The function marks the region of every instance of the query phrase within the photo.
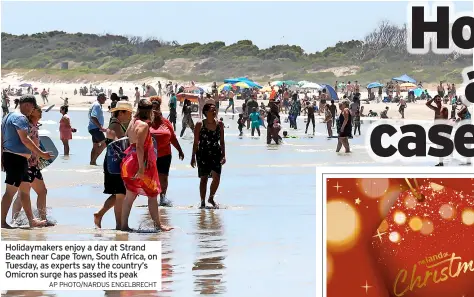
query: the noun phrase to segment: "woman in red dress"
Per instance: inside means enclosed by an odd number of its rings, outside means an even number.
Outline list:
[[[128,224],[128,220],[133,203],[138,195],[143,195],[148,197],[148,206],[151,217],[154,223],[155,228],[164,231],[168,231],[173,228],[161,225],[159,214],[157,198],[161,191],[156,164],[156,155],[149,126],[152,120],[152,103],[146,99],[139,100],[137,111],[128,128],[126,134],[129,138],[130,142],[130,147],[125,151],[126,155],[122,162],[121,175],[126,188],[126,196],[123,204],[121,226],[121,231],[131,231]]]

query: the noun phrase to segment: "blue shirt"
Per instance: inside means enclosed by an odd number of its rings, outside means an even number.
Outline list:
[[[18,112],[14,112],[9,114],[3,119],[2,124],[2,130],[3,136],[2,143],[4,151],[7,151],[18,154],[31,154],[31,152],[22,142],[18,134],[18,130],[25,131],[27,134],[29,131],[29,122],[26,116]]]
[[[260,113],[256,112],[252,112],[254,113],[251,113],[249,117],[252,122],[255,123],[260,123]]]
[[[101,105],[97,100],[96,102],[94,102],[89,110],[89,121],[88,130],[98,129],[102,127],[99,127],[90,119],[93,117],[95,117],[103,128],[104,124],[104,117]]]

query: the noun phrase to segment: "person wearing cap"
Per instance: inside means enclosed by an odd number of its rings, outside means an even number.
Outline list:
[[[91,152],[90,165],[97,165],[96,163],[97,159],[106,147],[105,142],[105,137],[103,132],[108,131],[104,127],[104,117],[102,107],[106,100],[106,96],[105,93],[99,93],[97,97],[97,101],[92,104],[89,110],[89,119],[88,130],[92,137],[93,146]]]
[[[14,195],[19,191],[23,194],[30,190],[29,189],[28,160],[33,153],[37,156],[47,160],[51,158],[50,154],[41,150],[33,141],[29,136],[29,122],[28,117],[38,106],[34,95],[24,95],[19,100],[20,111],[11,112],[3,119],[1,133],[2,142],[1,151],[2,155],[1,164],[6,177],[5,181],[6,187],[1,204],[1,228],[11,228],[6,221],[9,210],[11,206]],[[46,226],[46,221],[42,221],[34,218],[29,197],[27,194],[21,196],[21,202],[29,222],[30,227]]]
[[[101,222],[103,217],[107,211],[114,207],[115,218],[116,222],[116,229],[120,231],[121,225],[121,218],[122,206],[126,192],[126,188],[120,175],[116,174],[109,174],[107,167],[107,154],[106,154],[103,165],[104,179],[104,189],[103,193],[110,195],[100,210],[94,214],[94,222],[97,227],[101,229]],[[107,145],[116,140],[124,137],[128,126],[131,120],[133,111],[133,107],[131,103],[126,101],[117,101],[115,107],[110,110],[111,114],[111,117],[107,131],[107,136],[104,143]]]

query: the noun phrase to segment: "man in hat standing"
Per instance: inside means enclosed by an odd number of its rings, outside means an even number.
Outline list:
[[[96,163],[97,159],[106,147],[105,142],[105,137],[104,132],[108,131],[104,126],[104,116],[102,106],[106,102],[106,97],[105,93],[99,93],[97,97],[97,101],[92,104],[89,110],[89,119],[88,130],[92,137],[93,146],[91,152],[90,165],[97,165]]]
[[[1,228],[11,228],[6,221],[7,215],[11,205],[14,196],[19,189],[20,192],[21,202],[29,222],[30,227],[38,227],[46,225],[46,221],[42,221],[34,218],[29,197],[29,194],[22,194],[29,191],[28,178],[28,159],[31,157],[32,153],[42,158],[47,160],[51,158],[50,154],[41,150],[28,135],[29,131],[29,122],[27,117],[32,113],[34,109],[38,108],[35,95],[24,95],[19,100],[19,112],[17,111],[10,113],[3,119],[1,132],[2,140],[1,150],[2,156],[2,170],[5,171],[5,177],[6,189],[1,202]]]

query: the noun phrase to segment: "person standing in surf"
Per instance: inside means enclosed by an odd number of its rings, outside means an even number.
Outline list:
[[[120,230],[121,226],[121,219],[122,207],[126,192],[125,186],[120,174],[110,174],[107,166],[107,152],[103,162],[104,182],[104,189],[103,193],[110,195],[105,202],[102,208],[98,212],[94,213],[94,222],[97,228],[101,228],[101,222],[103,217],[107,211],[114,207],[115,218],[116,222],[116,230]],[[106,145],[125,136],[126,128],[130,123],[133,111],[133,107],[131,103],[124,101],[119,101],[115,107],[110,110],[111,113],[111,117],[107,131],[107,135],[105,141]]]
[[[2,121],[1,138],[2,142],[1,149],[2,156],[1,161],[1,165],[2,169],[5,173],[5,182],[6,186],[4,195],[2,196],[1,207],[1,228],[13,228],[7,222],[7,216],[13,200],[14,195],[19,191],[22,195],[21,202],[29,222],[30,227],[41,227],[46,225],[46,221],[34,218],[28,193],[29,189],[28,160],[33,153],[37,156],[47,160],[53,157],[48,153],[42,151],[29,136],[29,122],[27,117],[33,112],[33,110],[38,108],[34,95],[24,95],[19,100],[20,112],[16,111],[8,114]]]
[[[255,131],[256,129],[257,131],[259,138],[261,134],[260,130],[261,118],[260,114],[255,107],[254,109],[253,107],[252,112],[249,117],[251,122],[251,135],[253,138]]]
[[[21,195],[28,195],[27,200],[30,200],[30,193],[32,187],[37,195],[37,208],[40,219],[47,222],[46,226],[53,226],[54,224],[47,221],[47,212],[46,201],[47,189],[43,179],[42,173],[38,167],[38,157],[33,153],[28,160],[28,173],[26,191],[19,192],[13,204],[12,213],[12,219],[15,220],[19,214],[22,208]],[[36,146],[40,147],[39,133],[38,135],[39,125],[42,115],[42,110],[38,107],[33,110],[29,117],[29,127],[30,125],[29,134],[30,138],[32,139]]]
[[[218,204],[214,200],[215,195],[219,187],[222,167],[226,162],[225,151],[224,130],[224,126],[222,122],[216,120],[217,112],[214,100],[208,100],[202,109],[206,119],[197,123],[194,132],[194,141],[191,162],[191,166],[195,168],[197,162],[198,171],[198,175],[200,179],[200,188],[201,208],[205,208],[206,204],[205,200],[207,191],[208,178],[212,176],[212,182],[210,188],[210,193],[208,201],[214,208],[218,208]]]
[[[62,117],[59,124],[60,140],[62,141],[64,149],[64,156],[69,156],[70,151],[69,142],[72,138],[72,133],[76,130],[71,127],[71,124],[69,116],[67,115],[68,111],[68,106],[61,106],[60,111],[62,115]]]
[[[152,103],[154,115],[153,117],[153,121],[150,128],[150,132],[156,141],[157,145],[157,156],[156,163],[161,187],[160,200],[159,206],[172,206],[172,202],[166,197],[168,186],[168,180],[172,158],[171,144],[175,147],[178,152],[181,162],[184,158],[184,154],[173,129],[171,122],[163,117],[161,111],[161,98],[157,96],[152,96],[150,99]]]
[[[192,118],[192,114],[191,103],[189,99],[185,99],[184,102],[182,110],[182,117],[183,115],[182,122],[182,129],[179,137],[183,137],[185,131],[187,127],[194,131],[195,126]]]
[[[331,138],[333,135],[332,127],[333,125],[333,119],[329,104],[328,106],[327,104],[324,111],[325,115],[324,123],[325,122],[326,124],[328,133],[328,137]]]
[[[343,145],[346,153],[350,153],[350,147],[348,138],[352,136],[352,123],[351,119],[352,117],[349,108],[349,100],[344,100],[339,105],[341,112],[338,120],[340,123],[341,127],[338,132],[338,142],[336,152],[339,152]]]
[[[89,110],[89,119],[88,130],[92,137],[93,146],[91,152],[90,161],[90,165],[96,166],[97,159],[106,147],[105,143],[105,139],[104,132],[108,131],[104,127],[104,117],[102,107],[106,100],[105,93],[100,93],[97,97],[97,101],[92,104]]]
[[[307,102],[307,107],[306,105],[305,109],[307,112],[307,122],[306,127],[305,134],[307,134],[310,122],[312,122],[313,131],[313,135],[315,135],[315,109],[313,104],[309,102]]]
[[[148,99],[141,99],[138,105],[137,111],[126,132],[126,136],[128,136],[130,141],[130,147],[125,151],[126,157],[122,160],[121,176],[126,188],[126,194],[123,206],[121,220],[121,231],[131,231],[128,221],[133,204],[138,195],[143,195],[148,197],[148,206],[149,212],[154,224],[155,229],[166,231],[172,230],[172,228],[162,225],[160,219],[157,199],[161,191],[156,163],[156,155],[150,131],[150,126],[153,119],[152,104]]]

